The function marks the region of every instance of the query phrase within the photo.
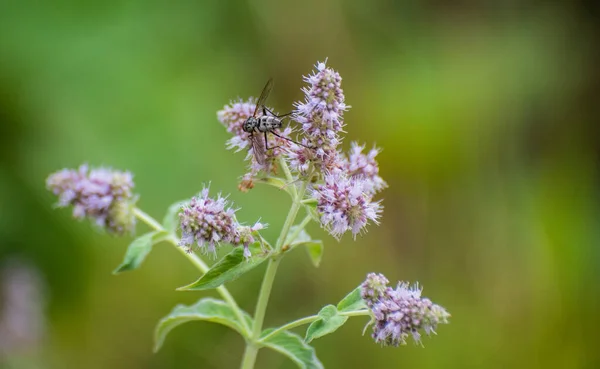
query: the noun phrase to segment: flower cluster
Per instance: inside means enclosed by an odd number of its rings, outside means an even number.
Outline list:
[[[78,170],[72,169],[64,169],[50,175],[46,180],[47,188],[59,197],[58,207],[73,206],[73,216],[78,219],[87,217],[93,220],[99,226],[114,234],[122,234],[132,231],[135,226],[135,218],[133,212],[135,200],[132,191],[134,186],[132,176],[129,172],[123,172],[106,168],[89,169],[87,165],[81,165]]]
[[[332,236],[339,240],[346,231],[351,231],[354,237],[366,226],[369,220],[377,224],[382,208],[380,202],[373,202],[367,191],[366,186],[369,182],[362,179],[349,177],[345,171],[339,170],[335,170],[324,177],[324,184],[317,185],[313,192],[313,196],[317,201],[317,210],[320,215],[321,224],[327,229]]]
[[[379,176],[379,169],[376,157],[381,151],[375,147],[365,153],[365,146],[352,142],[349,154],[343,153],[340,148],[344,126],[344,112],[348,110],[341,84],[342,78],[338,72],[326,66],[326,62],[318,62],[313,73],[303,78],[307,85],[302,90],[305,96],[303,101],[295,103],[294,120],[302,125],[299,131],[302,138],[299,144],[293,144],[272,134],[267,134],[269,141],[265,164],[259,164],[255,157],[248,133],[243,131],[243,124],[254,112],[256,100],[238,101],[230,103],[217,113],[218,119],[233,136],[227,143],[228,148],[237,150],[249,149],[250,169],[243,177],[239,186],[240,190],[246,191],[252,188],[257,174],[262,171],[268,174],[276,174],[277,164],[274,160],[283,154],[294,178],[311,182],[307,192],[317,203],[317,208],[322,226],[339,240],[345,232],[350,231],[354,237],[362,231],[369,222],[377,224],[382,209],[381,202],[372,200],[376,194],[387,187],[387,183]],[[293,130],[287,128],[277,133],[288,138]],[[266,147],[261,140],[261,148]]]
[[[248,139],[248,133],[243,130],[243,124],[253,113],[256,107],[256,105],[253,99],[249,99],[248,101],[237,100],[225,105],[223,109],[217,112],[217,118],[233,136],[226,144],[228,149],[233,149],[237,152],[246,148],[249,147],[250,143]]]
[[[271,134],[266,135],[267,139],[268,149],[266,151],[264,134],[257,132],[253,133],[258,143],[266,153],[265,163],[260,163],[257,161],[253,146],[248,133],[243,130],[243,125],[246,120],[253,115],[256,105],[252,98],[246,101],[238,100],[225,105],[223,109],[217,112],[217,118],[233,136],[232,138],[227,141],[226,147],[236,152],[247,149],[248,153],[246,158],[250,163],[248,172],[243,176],[239,186],[239,189],[245,192],[253,187],[253,179],[259,172],[263,171],[268,174],[273,173],[275,174],[277,169],[276,163],[276,159],[283,154],[285,149],[289,146],[289,141]],[[277,133],[281,136],[288,138],[292,134],[292,129],[288,127]]]
[[[180,246],[187,247],[190,252],[193,245],[197,245],[200,249],[206,253],[216,253],[216,247],[222,243],[231,244],[235,246],[244,245],[244,256],[250,257],[249,246],[254,242],[253,234],[266,226],[258,222],[252,227],[244,226],[239,224],[235,216],[236,209],[232,208],[226,199],[219,194],[216,199],[209,197],[209,188],[204,188],[198,196],[192,198],[190,204],[182,206],[179,216],[182,235],[180,242]]]
[[[338,167],[339,161],[337,147],[341,141],[340,134],[344,126],[343,113],[350,107],[345,104],[345,97],[341,85],[341,78],[338,72],[326,66],[326,62],[318,62],[314,74],[303,77],[310,86],[303,88],[306,101],[295,103],[296,109],[295,120],[301,124],[304,137],[302,142],[305,147],[297,145],[291,151],[288,157],[292,168],[302,173],[306,172],[310,161],[320,170],[327,171]]]
[[[410,288],[407,282],[399,282],[396,289],[387,286],[388,280],[381,274],[369,273],[361,288],[362,297],[374,316],[373,336],[374,341],[385,346],[395,346],[406,344],[407,338],[410,334],[416,343],[421,343],[421,335],[418,330],[422,330],[428,335],[435,332],[438,324],[447,324],[450,314],[442,307],[433,303],[428,299],[421,296],[422,289],[416,285]]]
[[[344,164],[343,166],[351,178],[359,178],[363,180],[365,190],[368,194],[373,195],[379,192],[387,187],[387,183],[379,176],[379,169],[378,164],[375,158],[381,150],[375,147],[366,154],[361,153],[366,146],[361,146],[355,142],[351,142],[351,149],[348,158],[344,158]]]

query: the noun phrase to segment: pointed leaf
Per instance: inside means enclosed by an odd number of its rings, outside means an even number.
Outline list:
[[[361,288],[360,286],[356,288],[346,296],[338,303],[337,308],[339,312],[354,311],[363,309],[367,308],[367,307],[361,295]]]
[[[191,200],[185,200],[179,201],[169,206],[168,210],[163,219],[162,225],[167,231],[173,233],[176,231],[178,224],[178,214],[182,206],[189,204]]]
[[[301,368],[304,369],[324,369],[323,365],[316,356],[314,348],[306,343],[301,337],[288,331],[283,331],[261,342],[265,345],[265,346],[281,353],[289,358]],[[268,329],[263,332],[263,336],[265,336],[274,330],[272,329]]]
[[[235,330],[245,337],[248,337],[248,332],[244,329],[244,325],[239,320],[232,308],[224,301],[211,298],[205,298],[190,306],[178,305],[172,310],[170,314],[160,320],[155,330],[154,341],[155,341],[154,352],[157,352],[161,347],[168,333],[181,324],[191,321],[207,321],[221,324],[229,327]],[[243,311],[243,314],[248,326],[252,326],[252,320],[248,314]]]
[[[303,229],[298,232],[298,225],[294,225],[290,227],[285,244],[289,244],[291,246],[302,243],[310,241],[311,239],[310,235]],[[295,237],[293,236],[296,235]]]
[[[320,240],[314,240],[305,244],[308,254],[312,262],[315,267],[319,267],[322,257],[324,249],[323,242]]]
[[[311,208],[316,209],[316,208],[318,204],[318,200],[315,198],[308,198],[301,201],[301,203]]]
[[[269,255],[268,252],[263,251],[259,243],[249,246],[252,256],[247,259],[243,256],[243,247],[237,247],[212,266],[201,278],[189,285],[178,288],[178,290],[200,290],[213,289],[238,278],[247,272],[255,268],[267,259]]]
[[[283,179],[276,177],[264,177],[256,180],[257,183],[261,183],[265,184],[270,185],[279,189],[279,190],[283,190],[287,192],[291,196],[293,196],[291,189],[294,184],[286,183]]]
[[[317,210],[318,201],[317,200],[313,198],[309,198],[302,201],[308,214],[311,216],[314,221],[319,222],[320,222],[321,218]]]
[[[311,323],[307,330],[305,340],[308,343],[315,339],[334,332],[348,320],[348,317],[339,315],[336,307],[332,305],[327,305],[317,314],[322,318]]]
[[[118,274],[122,272],[137,269],[151,251],[153,244],[161,241],[167,234],[165,231],[156,231],[147,233],[133,240],[128,247],[123,261],[113,272],[113,274]]]
[[[297,232],[298,226],[295,225],[290,228],[286,242],[291,248],[302,245],[305,246],[309,256],[314,266],[318,267],[321,261],[324,247],[323,246],[323,242],[320,240],[312,240],[311,236],[303,229],[299,232]],[[291,239],[296,233],[297,235],[293,240]]]

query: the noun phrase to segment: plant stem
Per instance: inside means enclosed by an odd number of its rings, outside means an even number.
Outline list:
[[[261,338],[259,342],[265,341],[279,333],[285,331],[304,325],[309,324],[319,319],[319,315],[314,315],[302,318],[301,318],[289,323],[274,330],[267,335]],[[353,316],[366,316],[370,315],[369,310],[365,309],[352,311],[344,312],[340,312],[339,315],[342,316],[352,317]]]
[[[270,259],[267,266],[261,287],[255,311],[254,322],[252,330],[251,342],[247,342],[247,344],[241,366],[242,369],[253,369],[259,348],[256,344],[259,340],[262,329],[268,303],[275,277],[281,258],[277,255]],[[286,240],[290,229],[294,222],[301,206],[301,201],[308,185],[308,179],[302,183],[299,191],[295,192],[295,196],[294,201],[287,216],[279,237],[274,248],[276,252],[280,251]],[[290,172],[284,159],[280,163],[289,180],[293,180]]]
[[[292,233],[290,237],[287,237],[291,240],[295,240],[308,223],[312,220],[312,217],[309,215],[307,215],[303,220],[297,227],[297,229],[295,229],[294,233]]]
[[[250,369],[254,368],[254,366],[256,359],[258,353],[259,347],[254,344],[254,343],[247,341],[246,340],[246,345],[241,365],[241,369]]]
[[[179,239],[173,234],[169,234],[169,236],[164,240],[170,243],[184,256],[202,273],[206,273],[210,268],[203,260],[194,253],[189,253],[183,248],[178,246],[179,244]],[[250,328],[234,298],[224,286],[220,286],[216,288],[216,290],[235,312],[236,316],[243,326],[248,336],[250,333]],[[133,212],[136,217],[155,230],[166,232],[166,231],[162,225],[149,215],[138,208],[134,208]]]
[[[296,187],[297,186],[293,185],[294,180],[290,170],[282,155],[279,158],[280,167],[281,166],[284,173],[288,182],[288,185],[292,186],[292,188],[293,196],[297,196],[297,192]]]

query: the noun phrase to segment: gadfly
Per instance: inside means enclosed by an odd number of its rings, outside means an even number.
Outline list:
[[[253,114],[243,124],[243,130],[249,134],[249,139],[257,162],[261,165],[265,164],[267,150],[274,148],[268,146],[267,133],[271,133],[276,136],[304,147],[311,148],[300,143],[278,134],[275,130],[282,127],[284,118],[293,114],[293,112],[281,115],[276,115],[265,106],[266,101],[273,86],[273,80],[271,77],[264,87],[259,98],[256,103],[256,107]],[[264,140],[260,137],[260,133],[263,134]],[[256,116],[260,111],[263,115]]]

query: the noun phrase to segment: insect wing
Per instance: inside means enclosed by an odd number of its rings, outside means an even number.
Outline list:
[[[256,107],[254,112],[253,115],[255,117],[261,106],[264,106],[270,92],[273,86],[273,80],[271,77],[267,82],[263,89],[259,98],[256,103]]]
[[[249,136],[254,157],[259,165],[264,165],[266,160],[266,149],[265,144],[261,136],[254,133]]]

